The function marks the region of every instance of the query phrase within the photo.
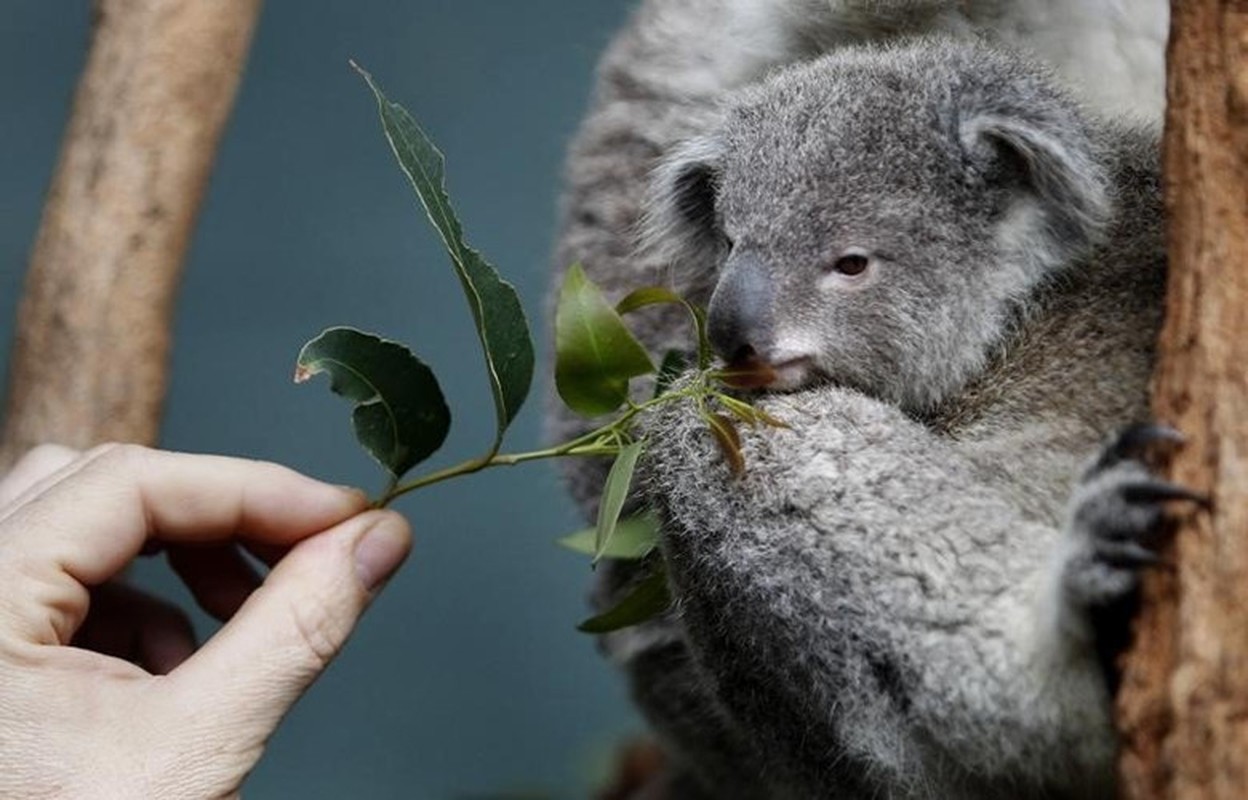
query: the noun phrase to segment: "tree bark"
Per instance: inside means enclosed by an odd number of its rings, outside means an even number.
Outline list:
[[[259,0],[96,0],[91,49],[75,97],[67,133],[32,254],[24,296],[18,314],[5,423],[0,440],[0,473],[33,444],[50,441],[81,448],[106,440],[154,443],[166,387],[170,319],[179,276],[218,143],[233,101],[261,4]]]
[[[1134,800],[1208,798],[1239,800],[1248,797],[1248,123],[1248,4],[1240,0],[1177,0],[1173,4],[1168,73],[1168,108],[1164,155],[1170,261],[1166,321],[1160,339],[1153,403],[1155,417],[1179,429],[1190,442],[1169,460],[1169,479],[1211,496],[1212,511],[1177,508],[1176,533],[1163,567],[1146,576],[1135,644],[1126,661],[1118,707],[1123,746],[1120,768],[1123,795]]]

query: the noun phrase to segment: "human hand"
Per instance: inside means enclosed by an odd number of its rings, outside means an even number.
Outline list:
[[[363,494],[318,482],[274,464],[219,457],[184,455],[113,444],[82,454],[49,446],[32,451],[0,484],[0,797],[218,798],[235,796],[282,717],[340,649],[370,599],[408,553],[409,527],[395,512],[369,511]],[[200,604],[229,622],[197,651],[184,616],[152,598],[108,582],[144,549],[162,545]],[[262,584],[242,559],[238,543],[274,565]]]

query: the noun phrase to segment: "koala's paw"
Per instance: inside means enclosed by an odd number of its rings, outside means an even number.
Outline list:
[[[1070,533],[1073,537],[1074,550],[1065,566],[1064,587],[1074,605],[1088,609],[1106,608],[1131,595],[1137,585],[1140,568],[1157,563],[1157,552],[1165,537],[1164,506],[1167,502],[1184,501],[1207,505],[1207,498],[1186,488],[1158,479],[1142,459],[1149,447],[1157,444],[1182,442],[1182,436],[1171,428],[1150,424],[1141,424],[1127,428],[1108,445],[1082,478],[1072,497],[1070,516]]]

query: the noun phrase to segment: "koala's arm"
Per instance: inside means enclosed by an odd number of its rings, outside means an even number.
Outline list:
[[[924,796],[957,796],[1000,780],[1040,791],[1106,777],[1113,749],[1105,686],[1091,647],[1065,627],[1060,558],[1065,532],[1051,520],[1029,516],[1003,484],[985,478],[983,468],[895,408],[847,390],[824,388],[769,400],[765,406],[794,427],[745,435],[746,475],[733,479],[697,417],[677,408],[653,421],[645,475],[650,497],[665,519],[663,548],[690,652],[737,728],[750,731],[761,756],[800,791],[837,785],[834,764],[857,763],[846,775],[878,774],[894,787],[917,779],[941,784],[913,789]]]

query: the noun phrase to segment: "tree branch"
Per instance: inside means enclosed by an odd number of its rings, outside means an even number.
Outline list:
[[[1229,0],[1185,0],[1173,3],[1165,157],[1170,260],[1166,321],[1160,338],[1153,406],[1155,417],[1180,429],[1190,441],[1169,463],[1170,479],[1212,496],[1212,513],[1183,509],[1167,565],[1146,577],[1134,648],[1127,658],[1118,714],[1124,739],[1121,766],[1123,794],[1130,798],[1214,798],[1238,800],[1248,796],[1248,125],[1248,6]]]
[[[32,254],[23,301],[19,309],[5,424],[0,440],[0,472],[34,443],[53,441],[80,448],[105,440],[155,442],[166,385],[170,319],[176,286],[221,133],[231,107],[260,7],[260,0],[96,0],[92,46],[76,94],[67,133]]]

